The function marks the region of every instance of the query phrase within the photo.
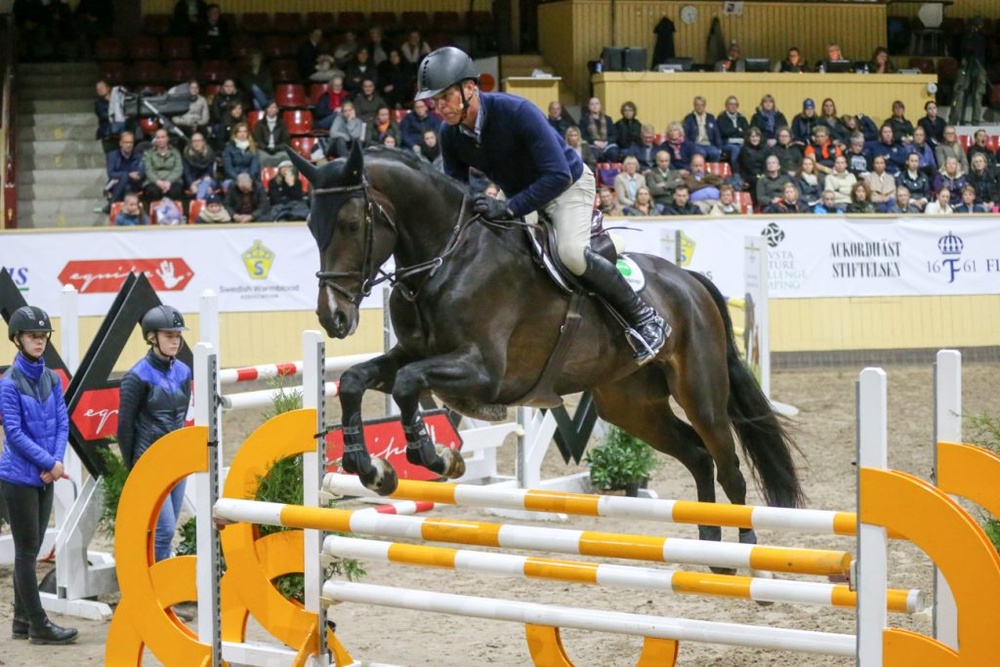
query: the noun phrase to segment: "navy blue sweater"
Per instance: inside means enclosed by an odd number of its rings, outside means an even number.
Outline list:
[[[441,125],[441,143],[445,172],[464,183],[468,181],[470,166],[480,170],[502,189],[508,198],[508,207],[516,216],[522,216],[545,206],[572,185],[582,175],[584,166],[578,154],[567,146],[562,138],[553,129],[539,109],[526,99],[502,93],[479,93],[482,120],[479,141],[461,131],[458,126]]]

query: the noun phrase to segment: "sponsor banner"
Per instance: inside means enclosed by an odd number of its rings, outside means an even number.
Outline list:
[[[97,230],[74,233],[5,234],[0,245],[0,266],[6,267],[29,302],[47,310],[52,316],[60,316],[60,293],[64,285],[73,285],[80,293],[80,316],[105,315],[129,271],[143,272],[164,301],[187,313],[198,312],[200,295],[207,289],[218,294],[220,312],[315,310],[318,290],[315,274],[320,264],[315,242],[304,225],[296,224],[211,227],[170,227],[135,230]],[[363,307],[382,307],[382,292],[379,287],[363,303]]]

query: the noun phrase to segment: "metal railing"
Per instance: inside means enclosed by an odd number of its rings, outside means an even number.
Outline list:
[[[0,60],[3,64],[2,97],[0,104],[0,182],[3,186],[0,190],[0,210],[2,214],[0,221],[0,230],[17,228],[16,212],[17,202],[15,149],[15,128],[13,84],[16,53],[11,37],[13,34],[11,14],[0,15]]]

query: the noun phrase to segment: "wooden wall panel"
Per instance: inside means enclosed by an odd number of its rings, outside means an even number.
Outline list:
[[[344,11],[393,11],[398,14],[404,11],[456,11],[464,13],[470,10],[470,0],[368,0],[364,3],[352,2],[345,0],[331,2],[330,0],[288,0],[279,4],[271,0],[215,0],[225,13],[265,12],[272,14],[276,11],[289,12],[297,11],[303,13],[314,11],[327,11],[337,13]],[[171,13],[177,0],[142,0],[142,13]],[[491,10],[490,0],[471,0],[473,10]]]
[[[1000,3],[995,0],[955,0],[954,4],[944,7],[944,14],[945,18],[959,17],[966,18],[976,16],[982,16],[988,18],[1000,18]],[[921,5],[917,3],[899,3],[888,6],[888,15],[895,16],[911,16],[916,17]]]

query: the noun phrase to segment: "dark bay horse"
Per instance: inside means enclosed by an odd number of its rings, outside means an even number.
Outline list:
[[[460,456],[433,445],[418,412],[420,394],[430,391],[458,412],[478,418],[503,419],[507,406],[526,403],[558,340],[571,299],[540,269],[520,225],[486,224],[471,211],[469,190],[407,152],[381,148],[355,149],[348,158],[317,167],[288,151],[314,190],[309,225],[320,250],[318,317],[329,336],[342,339],[355,333],[361,302],[381,276],[380,268],[391,256],[395,261],[394,286],[388,305],[399,344],[383,355],[347,370],[339,383],[345,445],[342,464],[345,472],[358,474],[365,486],[385,495],[396,489],[395,472],[383,461],[369,457],[361,429],[361,398],[368,388],[391,393],[399,407],[407,441],[407,458],[447,477],[460,477],[465,467]],[[722,488],[732,503],[745,504],[746,486],[735,449],[734,427],[768,505],[798,507],[803,499],[792,457],[794,447],[756,381],[739,356],[725,299],[708,278],[651,255],[629,254],[647,278],[642,296],[672,325],[673,332],[653,362],[637,367],[621,326],[595,299],[584,299],[581,324],[551,387],[558,396],[592,390],[600,417],[679,460],[694,476],[699,501],[714,502],[713,462]],[[721,539],[721,528],[700,527],[702,538]],[[668,401],[672,395],[688,419],[675,416]],[[755,543],[753,530],[740,530],[740,542]]]

